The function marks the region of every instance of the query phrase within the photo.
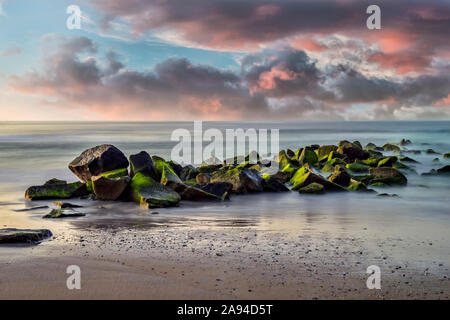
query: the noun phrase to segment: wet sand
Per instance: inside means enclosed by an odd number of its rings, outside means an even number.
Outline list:
[[[374,237],[369,227],[358,232],[358,236],[342,236],[335,233],[321,232],[306,232],[295,235],[230,220],[218,220],[213,223],[206,218],[193,226],[187,223],[178,225],[160,225],[142,229],[123,227],[110,229],[93,225],[80,227],[77,223],[52,230],[55,237],[36,246],[0,246],[0,299],[7,299],[355,299],[449,299],[450,293],[448,265],[445,261],[421,261],[420,256],[408,255],[402,258],[396,251],[425,252],[434,245],[423,241],[404,241],[400,238]],[[66,286],[66,268],[70,265],[78,265],[81,269],[81,290],[68,290]],[[381,268],[381,290],[369,290],[366,286],[366,267],[374,264]]]

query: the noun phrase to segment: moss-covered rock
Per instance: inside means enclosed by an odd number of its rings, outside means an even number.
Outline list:
[[[221,200],[221,197],[218,196],[212,193],[207,192],[200,188],[198,188],[194,186],[185,186],[185,188],[179,193],[181,197],[182,200],[195,201],[204,201],[217,200]]]
[[[92,184],[94,193],[98,200],[111,201],[118,200],[127,187],[131,179],[129,176],[110,177],[98,176],[93,176],[92,179]]]
[[[287,155],[285,150],[281,150],[278,155],[276,159],[276,160],[279,164],[279,169],[281,170],[287,166],[287,165],[291,163],[289,156]]]
[[[372,184],[377,182],[381,182],[390,185],[403,185],[407,184],[407,179],[401,172],[394,168],[380,167],[376,168],[370,168],[369,171],[370,175],[374,176],[374,177],[371,181]]]
[[[376,167],[378,164],[380,160],[380,158],[379,157],[371,156],[370,158],[363,160],[360,162],[371,167]]]
[[[105,172],[99,175],[102,177],[110,179],[118,178],[123,177],[128,177],[128,169],[126,168],[120,168],[122,169],[118,169],[111,171]],[[92,182],[92,177],[91,180]]]
[[[336,166],[334,172],[328,179],[330,181],[343,187],[345,187],[349,186],[351,178],[350,174],[343,168],[338,166]]]
[[[141,173],[137,173],[132,179],[128,188],[129,192],[129,198],[143,206],[150,208],[167,207],[174,206],[178,204],[181,199],[180,195],[178,193],[154,180],[153,178],[146,176]]]
[[[282,179],[280,179],[284,182],[287,182],[295,173],[298,169],[298,167],[293,165],[294,164],[288,164],[288,165],[284,167],[281,171],[283,173],[285,177]]]
[[[248,169],[230,168],[231,169],[217,171],[212,174],[211,178],[211,182],[230,182],[233,186],[233,192],[237,193],[241,193],[258,192],[263,191],[263,179],[261,175],[258,171],[252,169]]]
[[[324,186],[325,190],[330,191],[344,191],[345,189],[338,185],[327,180],[321,176],[312,172],[311,170],[306,167],[302,167],[296,172],[290,182],[292,185],[292,190],[298,190],[314,182],[320,184]]]
[[[176,191],[180,191],[184,189],[185,184],[183,182],[177,175],[170,166],[166,164],[166,165],[162,167],[161,181],[159,182],[164,185]]]
[[[196,176],[200,173],[199,172],[195,167],[191,165],[186,165],[188,166],[183,167],[179,176],[182,181],[195,180]]]
[[[354,141],[353,144],[354,145],[360,148],[361,149],[363,149],[362,144],[358,141]]]
[[[388,144],[383,145],[383,150],[386,151],[397,152],[398,154],[401,150],[400,147],[399,147],[396,145],[388,143]]]
[[[432,149],[428,149],[424,152],[426,152],[426,154],[440,154],[440,153],[435,151]]]
[[[276,177],[272,175],[263,175],[263,189],[264,191],[275,192],[285,192],[290,190],[286,187],[282,181],[281,181]]]
[[[70,170],[85,183],[91,181],[91,176],[98,176],[102,173],[128,167],[129,163],[124,154],[114,146],[110,145],[102,145],[89,149],[85,150],[81,155],[74,159],[69,165]]]
[[[399,169],[400,170],[404,170],[413,171],[410,167],[398,161],[395,164],[394,162],[393,168]]]
[[[199,173],[212,173],[218,170],[223,166],[220,165],[203,165],[197,168]]]
[[[298,159],[298,161],[300,164],[301,165],[309,164],[311,166],[315,166],[318,161],[318,159],[317,155],[313,149],[309,147],[305,147],[300,155]]]
[[[337,150],[337,147],[333,145],[322,145],[324,146],[320,146],[316,151],[319,162],[320,161],[324,159],[328,159],[330,153]]]
[[[326,161],[320,170],[323,172],[329,173],[334,172],[335,168],[335,166],[331,164],[331,163],[327,161],[327,163]]]
[[[370,157],[370,154],[366,151],[362,149],[359,145],[356,145],[347,141],[340,141],[338,145],[337,153],[339,153],[343,155],[347,158],[348,158],[349,162],[352,162],[357,159],[362,160],[364,160]]]
[[[398,158],[394,156],[389,156],[384,158],[379,161],[377,166],[380,167],[391,167],[397,162]]]
[[[88,194],[88,192],[85,184],[81,182],[73,182],[75,183],[63,184],[50,184],[39,186],[33,186],[28,188],[25,193],[25,198],[28,200],[37,200],[60,199],[67,199],[84,196]]]
[[[371,185],[369,186],[374,187],[383,188],[388,187],[390,186],[386,184],[381,182],[376,182],[374,183],[369,184]]]
[[[154,179],[158,179],[156,172],[155,166],[153,161],[148,153],[144,151],[141,151],[140,153],[132,155],[129,157],[130,167],[130,177],[132,177],[137,173],[139,172]]]
[[[364,192],[373,192],[373,190],[368,189],[366,185],[364,183],[356,181],[353,181],[347,188],[347,190],[351,191]]]
[[[320,194],[324,193],[325,187],[321,184],[313,182],[299,189],[299,193],[304,194]]]
[[[44,185],[63,185],[67,184],[67,181],[58,179],[57,178],[53,178],[49,180],[44,183]]]
[[[195,185],[195,187],[211,194],[213,194],[217,196],[223,200],[229,199],[233,188],[233,184],[226,182],[216,182],[214,183],[210,183],[203,185]]]
[[[85,214],[81,213],[72,210],[56,209],[52,209],[51,212],[46,215],[43,216],[44,219],[53,219],[68,218],[72,218],[85,216]]]
[[[45,229],[38,229],[34,230],[28,229],[24,229],[6,228],[4,229],[0,229],[0,244],[17,243],[37,243],[43,240],[52,236],[52,231]]]
[[[444,159],[450,159],[450,153],[445,153],[443,156]]]
[[[369,166],[364,164],[360,162],[354,162],[346,165],[346,168],[354,172],[359,173],[368,172],[369,168],[370,168]]]
[[[207,184],[210,182],[211,176],[210,174],[206,173],[199,173],[196,177],[196,183],[200,185]]]
[[[374,150],[378,147],[373,143],[369,142],[365,147],[366,150]]]

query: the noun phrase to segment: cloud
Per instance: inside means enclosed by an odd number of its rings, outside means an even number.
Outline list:
[[[396,78],[364,74],[357,68],[362,62],[358,57],[350,64],[336,64],[332,61],[319,63],[305,52],[291,47],[277,47],[246,55],[241,60],[241,71],[234,72],[205,65],[194,65],[188,59],[172,57],[160,62],[150,71],[140,71],[132,70],[122,63],[120,55],[112,51],[102,54],[100,48],[90,39],[85,37],[67,38],[51,34],[43,39],[43,70],[8,77],[9,88],[25,95],[35,95],[48,104],[78,112],[91,112],[99,115],[106,120],[255,120],[330,119],[345,119],[354,116],[353,106],[360,104],[375,104],[374,111],[366,116],[374,119],[403,117],[410,108],[415,115],[435,115],[437,111],[449,115],[450,74],[444,71],[434,74]],[[276,10],[263,9],[263,14],[270,14]]]
[[[0,56],[5,57],[15,56],[21,54],[22,50],[20,47],[10,47],[5,49],[1,51],[0,52]]]

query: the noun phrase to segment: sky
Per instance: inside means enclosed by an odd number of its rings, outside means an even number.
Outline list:
[[[386,120],[450,120],[450,0],[389,0],[383,1],[345,0],[60,0],[0,0],[0,121],[55,121],[59,120],[100,121],[183,121],[202,120],[217,121]],[[381,29],[368,29],[366,8],[374,3],[381,8]],[[69,29],[66,23],[70,15],[65,11],[69,5],[77,5],[81,10],[81,29]]]

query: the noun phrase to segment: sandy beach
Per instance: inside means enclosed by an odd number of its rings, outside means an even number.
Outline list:
[[[70,227],[53,228],[54,237],[36,246],[1,246],[0,251],[0,299],[7,299],[449,299],[450,293],[448,264],[445,260],[425,261],[428,250],[445,250],[445,242],[407,241],[409,239],[377,237],[367,225],[356,232],[354,237],[338,232],[327,232],[313,228],[301,230],[295,235],[242,220],[206,219],[196,219],[195,226],[188,220],[176,223],[168,219],[165,224],[157,223],[138,228],[128,226],[112,229],[100,224],[68,223]],[[381,267],[381,290],[369,290],[366,286],[366,267],[374,264]],[[81,269],[81,290],[68,290],[66,284],[66,268],[70,265],[78,265]],[[399,252],[416,252],[416,255],[403,255]]]

